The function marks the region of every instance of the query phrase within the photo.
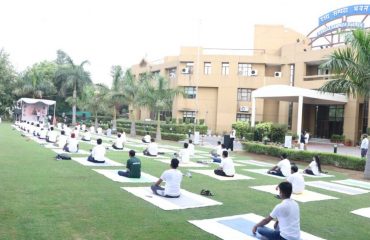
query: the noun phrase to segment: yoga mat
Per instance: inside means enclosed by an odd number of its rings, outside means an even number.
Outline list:
[[[359,188],[351,187],[339,184],[329,182],[319,181],[314,181],[310,182],[306,182],[306,185],[309,186],[315,187],[331,191],[342,193],[350,195],[355,195],[367,193],[369,192],[368,190],[364,190]]]
[[[77,162],[81,164],[81,165],[88,166],[94,166],[98,167],[100,166],[104,167],[111,166],[124,166],[123,164],[119,163],[118,163],[107,158],[105,159],[105,163],[94,163],[87,161],[87,157],[72,157],[72,160]]]
[[[144,200],[164,210],[176,210],[192,208],[206,207],[209,206],[222,205],[222,203],[202,196],[200,195],[189,192],[181,188],[181,194],[179,198],[167,198],[155,195],[151,191],[150,187],[123,187],[121,188]]]
[[[351,213],[365,217],[370,218],[370,207],[368,208],[363,208],[352,211],[351,212]]]
[[[305,177],[316,178],[323,178],[330,177],[334,177],[334,175],[330,175],[322,173],[319,175],[312,175],[303,173],[303,170],[299,170],[299,173],[303,174]]]
[[[242,169],[242,170],[255,173],[261,174],[267,176],[274,177],[280,179],[286,179],[286,177],[277,176],[275,175],[269,174],[266,172],[270,169]]]
[[[179,166],[180,167],[208,167],[208,165],[203,164],[190,161],[191,162],[185,163],[181,163],[180,161]],[[170,165],[171,161],[170,159],[165,159],[161,158],[163,159],[156,159],[159,161],[163,163],[165,163],[169,165]]]
[[[341,180],[331,181],[333,182],[342,184],[351,186],[364,188],[366,189],[370,189],[370,182],[368,182],[357,180],[351,179],[347,179],[345,180]]]
[[[252,213],[247,214],[239,215],[218,218],[199,220],[190,220],[189,222],[199,228],[224,240],[253,240],[260,239],[258,234],[256,237],[252,233],[252,229],[254,225],[263,219],[263,217]],[[305,232],[301,230],[301,240],[323,240],[323,239]],[[271,222],[265,227],[273,228],[273,222]]]
[[[235,160],[235,162],[246,164],[262,167],[272,167],[276,165],[273,164],[264,162],[253,160]]]
[[[52,149],[61,149],[61,147],[58,147],[54,145],[49,143],[49,144],[44,145],[45,148]]]
[[[50,149],[53,151],[58,154],[64,154],[62,153],[68,154],[72,154],[70,155],[77,154],[83,154],[88,155],[91,153],[87,151],[82,149],[79,149],[78,152],[67,152],[62,149]]]
[[[292,194],[291,197],[294,200],[301,202],[306,202],[317,201],[334,199],[338,199],[338,198],[323,194],[322,194],[307,190],[304,190],[303,193],[299,194]],[[262,186],[253,186],[249,188],[273,194],[274,195],[278,195],[279,193],[279,191],[275,189],[277,185],[266,185]]]
[[[91,169],[97,172],[114,181],[124,183],[153,183],[157,181],[159,179],[158,178],[146,173],[142,172],[141,173],[141,177],[139,178],[129,178],[118,175],[118,171],[120,170],[114,170],[96,169]],[[122,171],[126,171],[126,168],[125,170]]]
[[[190,169],[189,171],[200,174],[208,176],[222,181],[240,180],[247,180],[254,179],[254,178],[247,176],[239,174],[235,174],[234,177],[225,177],[214,174],[214,170],[202,170]]]

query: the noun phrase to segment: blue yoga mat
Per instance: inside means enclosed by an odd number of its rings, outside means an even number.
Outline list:
[[[243,218],[238,217],[238,218],[231,219],[227,220],[222,220],[216,221],[219,223],[227,226],[233,229],[243,233],[246,235],[254,237],[256,237],[257,236],[253,235],[252,230],[254,226],[257,223],[250,221],[249,221]],[[257,237],[256,239],[258,239]]]

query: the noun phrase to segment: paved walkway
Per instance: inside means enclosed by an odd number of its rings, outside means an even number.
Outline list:
[[[334,144],[330,144],[310,143],[309,144],[306,150],[311,151],[326,152],[333,153],[334,151]],[[360,151],[359,147],[350,147],[342,145],[338,145],[337,152],[338,154],[347,155],[358,157],[360,157]],[[217,141],[219,141],[223,142],[223,137],[221,136],[205,136],[200,138],[200,145],[203,146],[209,147],[213,147],[217,145]],[[235,141],[234,142],[234,151],[238,151],[242,150],[242,146],[240,142],[237,140]]]

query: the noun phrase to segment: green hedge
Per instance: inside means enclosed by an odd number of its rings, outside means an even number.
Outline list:
[[[289,160],[294,160],[303,161],[308,163],[312,161],[313,156],[317,155],[320,156],[320,161],[321,159],[322,164],[326,164],[331,165],[342,168],[355,170],[359,170],[363,171],[365,166],[365,160],[357,157],[343,155],[331,153],[327,153],[310,151],[301,151],[274,146],[251,142],[242,142],[243,148],[248,152],[278,157],[283,153],[287,153]]]
[[[342,135],[333,134],[331,137],[331,142],[344,142],[345,138],[345,137],[346,136]]]
[[[161,132],[162,139],[166,140],[177,141],[185,140],[186,139],[186,135],[184,134],[177,134],[171,133]],[[136,134],[139,135],[143,136],[146,135],[147,131],[154,139],[156,136],[156,131],[148,131],[144,130],[136,129]],[[130,133],[130,128],[127,128],[117,127],[117,131],[122,132]]]

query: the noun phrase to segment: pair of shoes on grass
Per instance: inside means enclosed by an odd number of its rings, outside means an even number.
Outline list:
[[[214,195],[210,190],[202,189],[200,193],[201,195],[208,196],[214,196]]]

